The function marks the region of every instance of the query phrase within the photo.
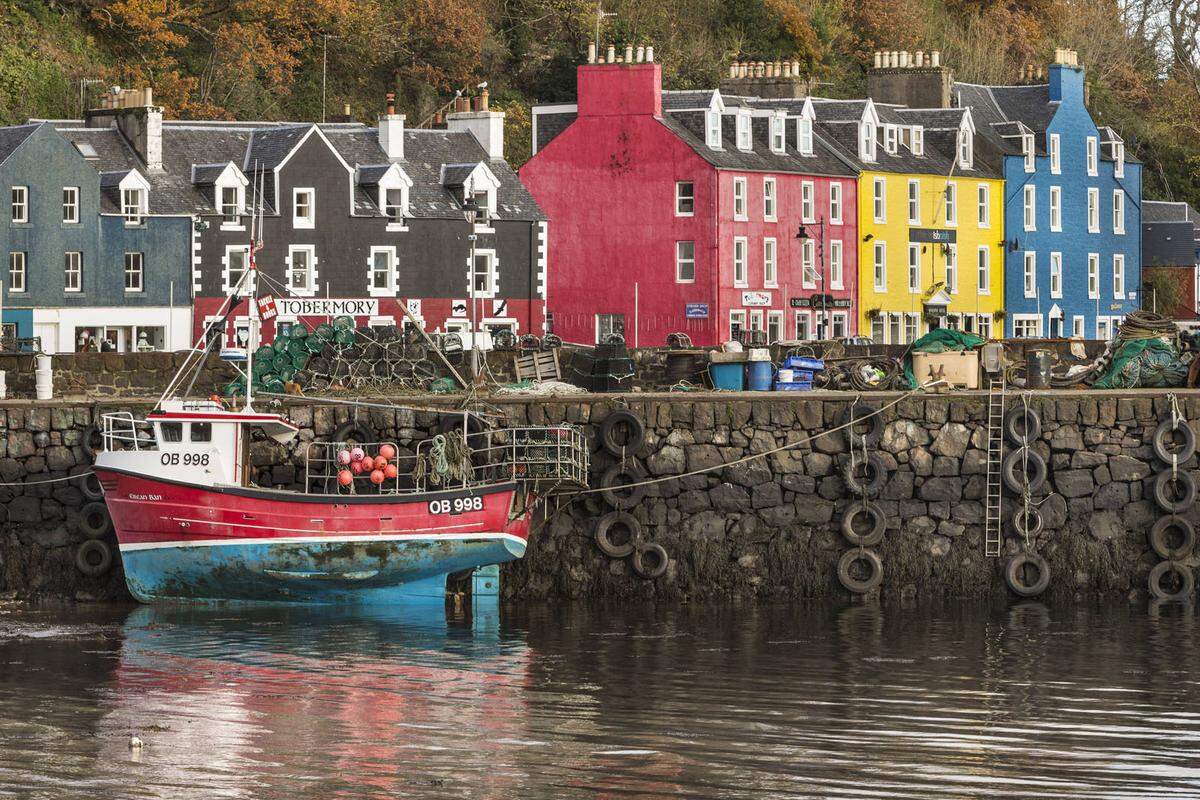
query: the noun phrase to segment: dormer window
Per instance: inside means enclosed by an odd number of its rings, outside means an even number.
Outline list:
[[[714,149],[721,149],[722,143],[722,118],[720,112],[715,110],[711,110],[706,113],[706,143],[709,148]]]
[[[243,204],[239,188],[235,186],[228,186],[220,188],[220,210],[223,222],[236,225],[240,222]]]
[[[886,152],[894,155],[897,151],[898,133],[895,125],[888,124],[883,126],[884,138],[884,147]]]
[[[1059,174],[1061,171],[1060,134],[1049,134],[1048,139],[1048,145],[1050,168],[1051,174]]]
[[[494,199],[494,195],[486,190],[475,190],[472,195],[479,209],[476,219],[477,224],[486,226],[490,221],[491,215],[494,211],[493,205]]]
[[[146,193],[144,189],[138,188],[126,188],[121,191],[122,203],[122,214],[127,225],[133,225],[142,224],[146,210]]]
[[[969,128],[964,127],[960,129],[958,137],[958,164],[960,169],[969,170],[972,168],[973,160],[973,138]]]
[[[383,206],[385,214],[390,222],[395,223],[399,223],[403,221],[407,205],[406,191],[402,188],[390,188],[382,190],[384,195]]]
[[[877,140],[875,126],[869,121],[864,121],[859,123],[859,156],[861,160],[868,162],[873,162],[876,158],[876,142]]]
[[[1035,149],[1035,143],[1033,134],[1022,134],[1022,153],[1024,157],[1024,169],[1026,173],[1031,173],[1035,171],[1036,156]]]
[[[803,117],[798,120],[798,139],[797,148],[801,155],[809,156],[813,154],[813,122],[811,118]]]
[[[923,126],[913,126],[911,134],[912,140],[911,152],[917,156],[923,156]]]
[[[1123,142],[1114,142],[1112,145],[1114,165],[1114,177],[1120,178],[1124,176],[1125,156]]]
[[[783,153],[785,149],[785,119],[781,116],[776,115],[769,118],[771,150],[776,153]]]
[[[410,192],[412,181],[399,165],[393,163],[388,165],[376,165],[359,168],[360,182],[369,187],[374,194],[376,202],[388,221],[388,230],[403,230],[404,221],[409,215]]]
[[[736,117],[736,145],[739,150],[748,151],[752,149],[751,125],[751,117],[749,113],[745,111],[739,111]]]

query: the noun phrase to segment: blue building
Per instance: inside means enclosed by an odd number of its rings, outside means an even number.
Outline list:
[[[1088,110],[1085,74],[1074,51],[1059,49],[1045,73],[1028,66],[1023,72],[1024,84],[1015,86],[988,86],[953,83],[952,104],[971,108],[980,131],[989,136],[1004,153],[1006,266],[1005,297],[1008,335],[1018,337],[1069,337],[1109,339],[1124,315],[1140,307],[1141,269],[1141,164],[1126,155],[1123,141],[1112,128],[1097,126]]]
[[[123,168],[102,171],[96,150],[73,143],[53,123],[34,123],[0,129],[0,298],[6,335],[40,337],[43,350],[50,353],[92,349],[121,351],[187,348],[191,331],[191,284],[193,227],[191,214],[157,214],[167,197],[157,197],[145,175],[153,171],[130,152]]]

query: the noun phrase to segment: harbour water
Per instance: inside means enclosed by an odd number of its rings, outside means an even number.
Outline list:
[[[1200,797],[1200,631],[1189,609],[1029,605],[921,608],[818,605],[799,607],[527,607],[450,619],[440,609],[412,617],[306,609],[164,611],[148,608],[0,609],[0,797],[41,798],[552,798],[1029,797],[1088,798]]]

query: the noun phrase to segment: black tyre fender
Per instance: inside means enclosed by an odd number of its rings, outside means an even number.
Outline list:
[[[641,485],[630,488],[624,488],[624,484],[640,482],[646,473],[635,462],[624,465],[616,464],[606,470],[601,479],[600,484],[602,489],[601,496],[613,509],[622,510],[633,507],[642,500],[646,492],[646,487]]]
[[[450,414],[443,417],[439,423],[438,428],[439,432],[443,434],[453,432],[461,433],[464,426],[463,414]],[[468,435],[476,435],[481,433],[486,429],[483,421],[478,415],[468,412],[465,416]]]
[[[1152,437],[1152,445],[1155,456],[1167,465],[1182,464],[1192,457],[1196,453],[1197,440],[1195,432],[1185,420],[1179,420],[1177,425],[1170,419],[1166,419],[1158,425]],[[1183,440],[1179,450],[1173,451],[1167,437],[1173,433],[1181,435]]]
[[[1032,597],[1040,595],[1048,588],[1051,578],[1051,572],[1048,564],[1043,557],[1035,553],[1022,552],[1012,557],[1006,566],[1005,573],[1005,580],[1011,591],[1022,597]],[[1032,567],[1037,570],[1037,578],[1032,581],[1028,580],[1025,571],[1027,567]]]
[[[887,479],[887,469],[879,455],[875,453],[869,453],[865,461],[860,458],[847,460],[844,469],[844,479],[847,486],[853,493],[861,497],[873,497],[880,493]],[[867,474],[860,478],[856,472],[856,468],[865,470]]]
[[[599,520],[594,535],[596,544],[602,553],[610,558],[617,559],[629,557],[642,543],[642,528],[640,522],[628,512],[618,510],[607,513]],[[613,529],[622,527],[627,531],[628,540],[620,544],[614,543],[612,535]]]
[[[853,418],[854,426],[844,428],[847,441],[856,446],[862,446],[861,440],[865,440],[866,445],[874,445],[881,439],[884,426],[882,418],[877,412],[878,410],[865,403],[857,402],[851,404],[843,410],[838,420],[838,426],[849,426]],[[868,429],[864,432],[857,431],[861,425],[866,425]]]
[[[1168,468],[1159,472],[1154,481],[1153,488],[1153,495],[1156,502],[1162,510],[1170,514],[1178,514],[1189,510],[1195,503],[1197,492],[1195,480],[1191,473],[1183,470],[1177,471]],[[1178,500],[1172,499],[1169,487],[1173,484],[1178,484],[1182,489],[1182,495]]]
[[[86,503],[81,510],[77,525],[78,531],[88,539],[101,539],[113,531],[113,523],[108,509],[104,502],[100,501]]]
[[[635,453],[641,448],[645,440],[645,426],[642,420],[630,411],[623,409],[619,409],[610,413],[600,425],[599,439],[605,450],[614,455],[619,456]],[[622,442],[619,437],[619,432],[622,427],[626,428],[628,432],[626,439]]]
[[[76,550],[75,561],[77,569],[84,575],[92,577],[103,575],[111,568],[113,559],[111,547],[104,541],[97,539],[87,539]]]
[[[376,437],[369,427],[361,422],[351,420],[344,423],[336,428],[331,437],[331,441],[337,443],[352,443],[363,444],[376,441]]]
[[[82,435],[80,444],[82,448],[87,455],[93,462],[97,454],[103,447],[103,436],[98,426],[92,425],[87,428]]]
[[[1012,519],[1012,525],[1015,532],[1021,537],[1036,537],[1044,530],[1044,519],[1039,509],[1031,504],[1028,509],[1018,508]]]
[[[1191,570],[1181,562],[1167,560],[1159,563],[1150,571],[1148,578],[1148,587],[1152,595],[1159,600],[1170,601],[1188,601],[1195,590],[1195,578]],[[1169,574],[1175,574],[1179,576],[1180,586],[1177,590],[1172,591],[1163,586],[1163,579]]]
[[[1166,561],[1176,561],[1185,559],[1191,554],[1196,542],[1196,533],[1192,524],[1186,519],[1180,516],[1168,515],[1158,519],[1150,530],[1148,537],[1151,548],[1160,558]],[[1168,532],[1172,529],[1180,531],[1182,535],[1182,542],[1176,547],[1171,547],[1168,538]]]
[[[877,545],[883,540],[886,524],[886,518],[879,506],[872,502],[860,503],[856,502],[848,507],[841,523],[842,534],[850,544],[862,547],[869,547]],[[860,533],[856,523],[865,518],[869,524],[865,533]]]
[[[75,478],[74,483],[88,501],[103,500],[103,487],[90,466],[80,465],[73,468],[70,473]]]
[[[1009,452],[1002,462],[1002,478],[1005,485],[1013,492],[1019,494],[1023,493],[1025,485],[1023,478],[1027,477],[1030,492],[1037,492],[1045,482],[1047,477],[1047,466],[1045,460],[1038,452],[1026,447],[1020,447]],[[1021,475],[1022,471],[1026,469],[1026,457],[1028,465],[1028,475]]]
[[[857,548],[846,551],[839,561],[837,569],[838,578],[841,585],[849,591],[856,594],[865,594],[881,584],[883,576],[883,568],[881,559],[873,550]],[[865,578],[861,579],[854,576],[851,572],[852,567],[859,562],[868,564],[870,568],[870,574]]]
[[[1033,408],[1022,404],[1009,410],[1003,417],[1002,426],[1003,432],[1010,442],[1019,447],[1031,445],[1041,436],[1042,424],[1039,413]]]
[[[640,577],[649,581],[664,575],[668,567],[669,557],[666,550],[659,544],[651,542],[642,544],[635,549],[631,561],[632,570]]]

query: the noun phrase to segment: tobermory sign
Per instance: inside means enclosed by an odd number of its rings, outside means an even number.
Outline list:
[[[379,316],[379,299],[301,298],[277,298],[274,302],[278,314],[285,317],[320,316]]]
[[[847,308],[851,307],[851,300],[848,298],[838,298],[828,294],[821,294],[817,293],[807,297],[794,297],[790,298],[790,306],[793,308]]]
[[[956,230],[941,229],[910,228],[909,242],[935,243],[956,243]]]

